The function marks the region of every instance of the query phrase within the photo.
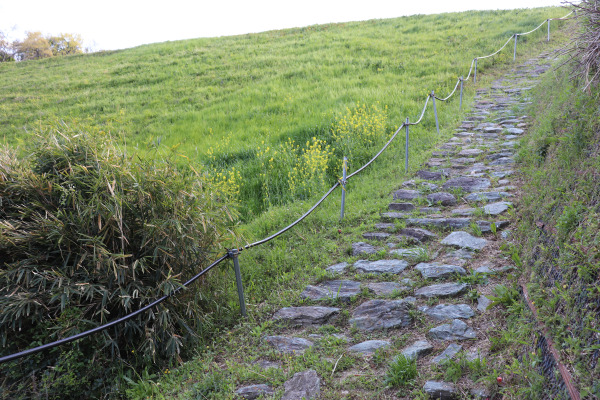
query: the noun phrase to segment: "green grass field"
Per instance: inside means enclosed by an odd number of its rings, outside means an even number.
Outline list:
[[[11,146],[26,143],[29,135],[58,120],[85,129],[96,129],[108,132],[127,146],[128,151],[146,152],[149,147],[160,143],[193,160],[207,163],[216,183],[233,182],[235,187],[227,194],[241,204],[242,215],[247,221],[271,206],[305,198],[323,189],[338,176],[342,157],[348,154],[332,140],[331,133],[347,109],[354,110],[360,104],[385,109],[377,146],[408,117],[415,119],[420,112],[426,95],[432,90],[443,97],[452,90],[459,75],[467,75],[472,58],[494,52],[512,33],[528,31],[547,18],[566,14],[560,7],[522,10],[455,13],[315,26],[230,37],[190,40],[149,45],[125,50],[0,65],[0,137]],[[313,136],[332,146],[331,155],[323,163],[329,167],[326,177],[316,177],[308,190],[297,190],[288,183],[290,172],[300,161],[280,161],[291,169],[285,172],[279,164],[269,176],[269,164],[259,158],[261,151],[292,139],[297,147],[295,157],[299,158]],[[507,66],[512,60],[512,46],[508,46],[500,55],[479,63],[479,76],[484,77],[488,68]],[[525,53],[542,42],[546,30],[541,29],[534,34],[520,39],[519,54]],[[450,104],[438,105],[441,125],[457,119],[457,95]],[[434,127],[433,112],[429,110],[421,126],[412,131],[417,140],[432,141],[422,134]],[[357,169],[374,151],[370,147],[362,157],[350,157],[350,170]],[[467,98],[473,95],[472,85],[468,85]]]

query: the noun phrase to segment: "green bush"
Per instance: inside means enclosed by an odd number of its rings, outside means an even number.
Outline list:
[[[212,253],[225,241],[234,239],[229,227],[233,218],[229,209],[221,203],[219,194],[212,194],[206,180],[192,168],[177,167],[170,158],[145,160],[127,156],[113,145],[110,136],[103,134],[75,133],[60,125],[62,131],[44,132],[32,147],[28,157],[20,160],[11,149],[0,151],[0,355],[6,355],[78,333],[121,317],[176,289],[215,257]],[[196,338],[202,320],[204,296],[196,287],[185,290],[152,310],[105,331],[75,343],[1,366],[0,395],[12,398],[60,398],[97,396],[112,390],[120,359],[133,367],[154,363],[158,367],[179,360],[184,346]]]

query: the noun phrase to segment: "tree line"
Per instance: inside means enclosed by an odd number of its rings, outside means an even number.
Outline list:
[[[79,34],[62,33],[58,35],[44,35],[38,31],[26,33],[26,37],[21,41],[17,40],[10,42],[7,38],[4,32],[0,31],[0,62],[32,60],[56,56],[60,56],[74,54],[79,54],[84,52],[83,41]]]

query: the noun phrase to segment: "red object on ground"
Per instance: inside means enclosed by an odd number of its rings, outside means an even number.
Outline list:
[[[497,378],[497,382],[500,386],[503,382],[503,378],[499,376]]]

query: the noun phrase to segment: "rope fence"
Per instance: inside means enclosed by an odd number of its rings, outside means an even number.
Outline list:
[[[342,187],[342,206],[339,220],[343,219],[345,203],[345,186],[348,180],[366,169],[387,149],[404,127],[406,132],[405,145],[405,171],[408,172],[409,154],[409,127],[420,123],[424,116],[430,99],[432,99],[436,124],[437,133],[439,134],[439,123],[435,99],[445,102],[451,98],[460,86],[460,102],[459,109],[462,109],[464,82],[468,82],[473,72],[473,83],[476,84],[477,70],[477,60],[494,56],[506,47],[510,41],[514,39],[515,43],[513,60],[516,60],[517,38],[535,32],[545,24],[548,23],[548,31],[547,40],[550,41],[550,20],[566,20],[574,11],[571,12],[560,18],[549,18],[534,29],[528,32],[515,34],[509,38],[505,44],[498,50],[491,54],[474,58],[466,78],[460,77],[451,93],[444,98],[438,98],[432,90],[427,96],[422,111],[416,122],[410,122],[408,116],[406,119],[374,157],[357,170],[347,176],[347,159],[344,157],[343,170],[343,177],[330,188],[312,207],[296,220],[281,230],[265,238],[236,249],[231,249],[196,275],[168,294],[137,310],[118,319],[72,336],[6,356],[0,358],[0,364],[8,362],[81,339],[102,331],[131,319],[138,315],[143,313],[165,301],[169,298],[178,294],[184,289],[218,265],[227,259],[232,259],[236,277],[236,283],[242,316],[246,317],[246,307],[239,263],[239,254],[243,251],[266,243],[283,234],[301,222],[316,210],[338,187]]]

